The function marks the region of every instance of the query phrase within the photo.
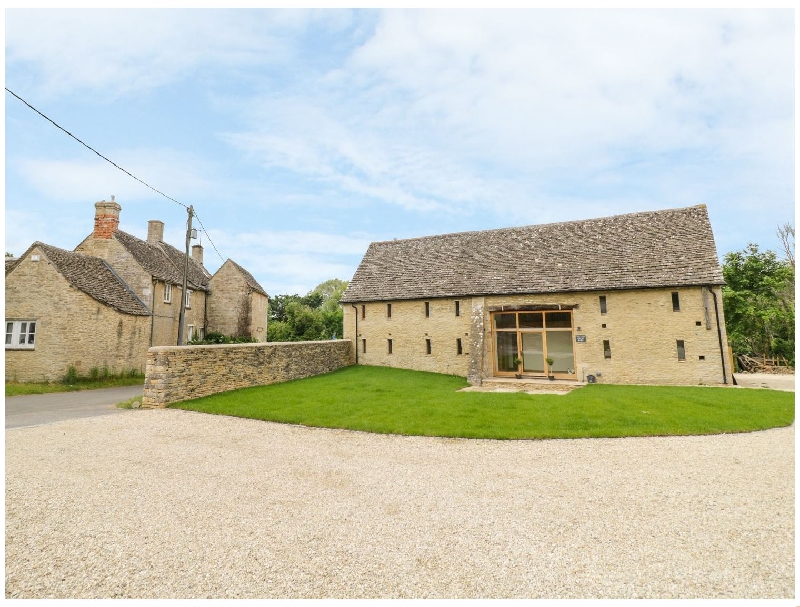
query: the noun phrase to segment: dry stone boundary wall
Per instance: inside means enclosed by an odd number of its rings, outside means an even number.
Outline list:
[[[325,373],[356,363],[353,345],[350,340],[248,344],[151,347],[147,356],[145,387],[142,406],[148,408],[162,408],[173,403],[236,389],[260,385],[266,385]]]

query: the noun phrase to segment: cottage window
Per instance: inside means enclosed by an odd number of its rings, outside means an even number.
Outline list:
[[[195,328],[193,324],[189,324],[187,330],[187,337],[186,339],[187,343],[194,340],[194,330]]]
[[[607,305],[606,296],[599,296],[599,300],[600,310],[601,314],[607,314]]]
[[[430,303],[426,301],[425,303],[424,301],[425,313],[425,317],[429,317],[430,315]]]
[[[608,340],[603,340],[603,344],[604,356],[605,359],[610,359],[611,357],[610,341]]]
[[[393,340],[391,339],[387,339],[388,353],[389,354],[391,355],[393,352]]]
[[[188,288],[186,292],[185,303],[185,307],[187,308],[191,308],[191,297],[192,291]]]
[[[429,356],[430,355],[432,354],[432,350],[431,339],[427,338],[429,339],[426,339],[426,352]]]
[[[457,338],[456,340],[457,344],[457,355],[463,355],[462,340],[461,338]]]
[[[164,288],[164,300],[163,298],[164,303],[171,303],[172,289],[172,285],[168,283],[165,283]]]
[[[393,304],[389,303],[387,305],[387,317],[390,318],[391,318],[392,314],[392,305]]]
[[[672,292],[672,299],[673,311],[677,312],[680,311],[680,307],[679,294],[678,292]]]
[[[6,330],[5,345],[6,349],[35,349],[36,320],[18,320],[16,321],[6,321]]]
[[[455,303],[455,316],[458,317],[460,316],[460,301],[456,300]]]
[[[678,361],[682,361],[686,360],[685,344],[684,340],[677,340],[677,351]]]

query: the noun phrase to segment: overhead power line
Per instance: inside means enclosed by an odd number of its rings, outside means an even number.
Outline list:
[[[5,90],[35,112],[82,145],[93,152],[98,156],[112,165],[127,175],[145,186],[163,197],[181,206],[188,211],[189,206],[169,196],[145,182],[111,160],[61,126],[8,88],[5,86]],[[198,217],[199,222],[202,230],[207,236],[209,241],[219,257],[224,263],[224,259],[211,239]]]

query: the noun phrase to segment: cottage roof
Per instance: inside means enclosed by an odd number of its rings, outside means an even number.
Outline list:
[[[260,285],[250,273],[241,266],[229,258],[228,260],[243,276],[247,285],[253,290],[267,297],[269,296],[264,289]]]
[[[6,275],[18,265],[20,258],[5,258],[5,271]]]
[[[114,309],[126,314],[141,316],[149,316],[150,312],[146,306],[127,286],[124,282],[103,259],[85,254],[65,250],[37,241],[19,259],[25,258],[34,248],[39,248],[57,271],[72,285],[96,300]]]
[[[156,278],[172,284],[182,285],[185,254],[174,247],[162,241],[152,244],[120,230],[115,230],[114,236],[146,271]],[[208,290],[208,282],[210,275],[203,266],[190,257],[187,278],[187,286],[193,290]]]
[[[547,293],[724,284],[706,206],[700,205],[686,208],[628,214],[596,219],[461,233],[372,243],[341,299],[342,303],[352,302],[502,294]]]

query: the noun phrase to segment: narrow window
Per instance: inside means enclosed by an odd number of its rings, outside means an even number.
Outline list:
[[[172,287],[172,285],[168,283],[165,283],[164,288],[164,303],[171,303]]]
[[[607,305],[606,296],[599,296],[599,300],[600,310],[601,314],[607,314]]]
[[[425,302],[425,317],[429,317],[430,315],[430,306],[429,302]]]
[[[611,357],[610,341],[608,340],[603,340],[603,344],[604,356],[605,359],[610,359]]]
[[[456,300],[455,303],[455,316],[458,317],[460,316],[460,301]]]
[[[362,339],[362,353],[366,353],[366,339]]]
[[[7,322],[6,328],[6,332],[5,345],[12,345],[13,329],[14,323],[12,322]]]
[[[463,354],[462,345],[462,340],[461,338],[457,338],[457,355],[461,355]]]
[[[672,299],[673,311],[677,312],[680,311],[679,293],[677,292],[672,292]]]
[[[390,318],[392,317],[392,305],[393,304],[389,303],[387,305],[387,317]]]
[[[684,340],[677,340],[677,349],[678,361],[682,361],[686,359],[685,346]]]
[[[361,318],[364,319],[365,317],[365,305],[361,305]]]
[[[191,297],[192,291],[188,288],[186,292],[186,296],[185,307],[187,308],[191,308]]]
[[[189,326],[188,324],[187,335],[187,340],[186,338],[187,343],[193,341],[194,337],[194,325],[190,324]]]
[[[387,339],[388,350],[388,354],[390,354],[390,356],[393,352],[393,340],[391,339]]]
[[[426,339],[426,350],[428,355],[430,355],[432,352],[431,339]]]

